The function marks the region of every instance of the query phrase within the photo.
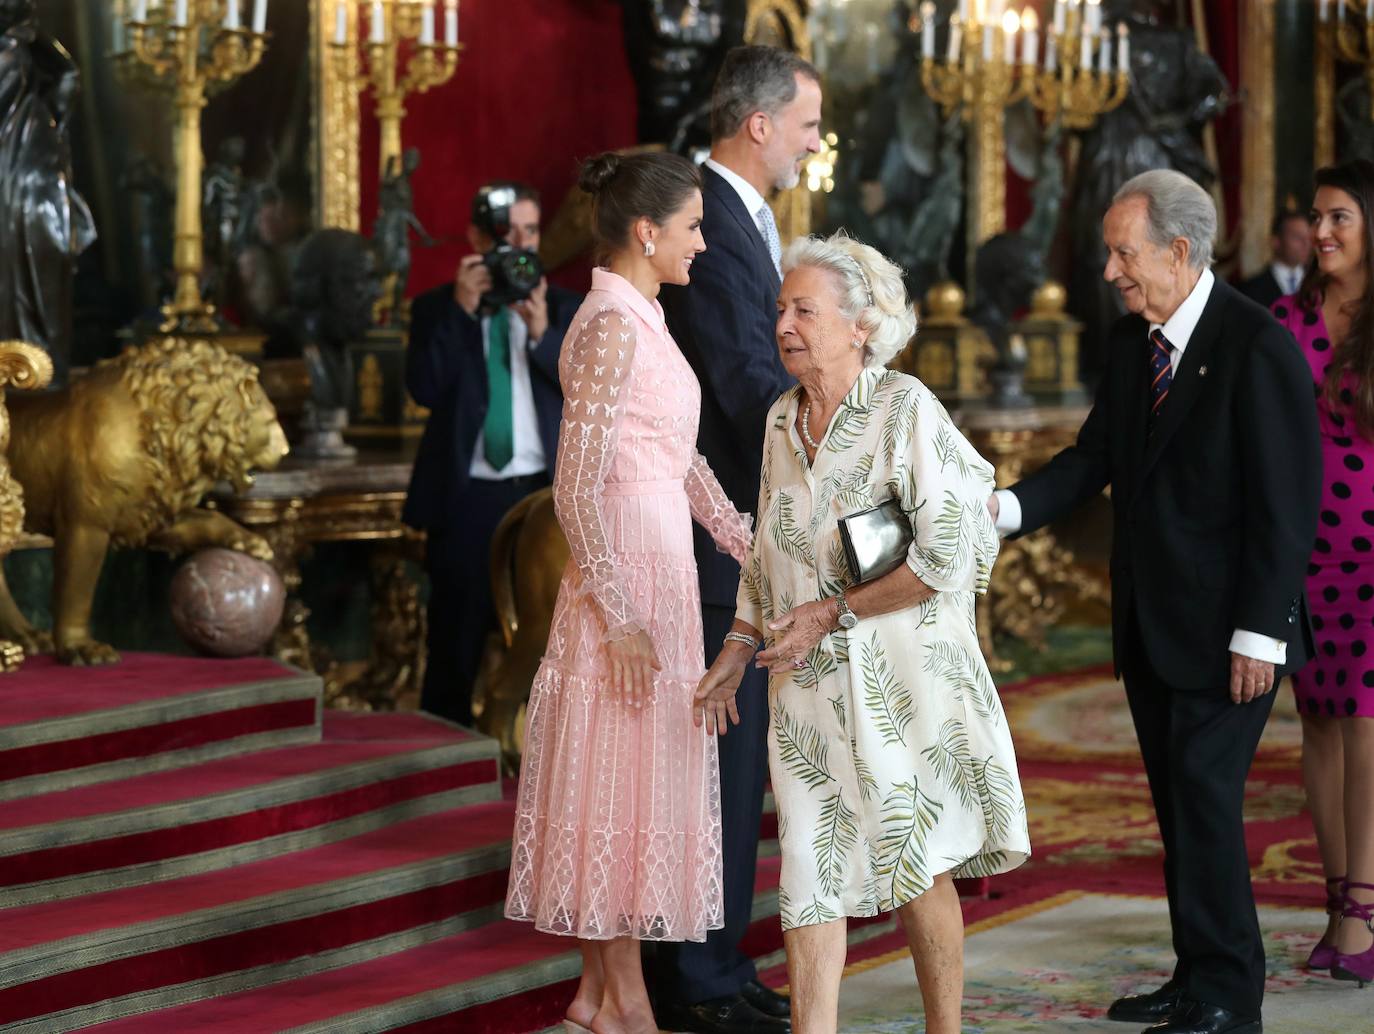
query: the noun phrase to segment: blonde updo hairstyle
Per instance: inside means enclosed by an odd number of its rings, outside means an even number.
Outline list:
[[[786,249],[782,262],[783,274],[804,266],[830,272],[837,287],[840,315],[867,333],[864,362],[869,367],[883,367],[906,346],[917,331],[917,319],[905,289],[902,269],[875,249],[849,236],[842,230],[827,238],[811,236],[796,239]]]

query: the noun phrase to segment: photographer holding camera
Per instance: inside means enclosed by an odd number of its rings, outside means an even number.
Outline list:
[[[415,461],[402,519],[427,532],[426,565],[431,585],[428,612],[428,661],[421,701],[422,709],[465,725],[471,724],[471,696],[487,635],[495,626],[489,574],[490,540],[505,512],[527,495],[551,483],[562,405],[557,366],[562,341],[581,301],[581,295],[545,283],[537,255],[540,233],[540,198],[532,188],[508,181],[485,184],[473,198],[469,240],[476,253],[461,260],[454,280],[413,299],[405,385],[415,401],[431,410]]]

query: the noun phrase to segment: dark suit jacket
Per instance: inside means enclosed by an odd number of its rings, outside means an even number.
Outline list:
[[[693,261],[689,286],[664,286],[660,296],[669,330],[699,379],[703,395],[698,445],[735,507],[751,514],[757,507],[767,412],[775,399],[794,382],[781,365],[774,334],[779,283],[777,273],[753,217],[729,183],[710,168],[703,168],[703,234],[707,249]],[[734,608],[740,568],[730,557],[719,552],[703,529],[696,528],[696,555],[704,603]]]
[[[440,528],[449,523],[469,482],[475,446],[487,412],[489,392],[480,321],[468,315],[455,301],[452,281],[416,297],[412,303],[410,334],[406,357],[406,387],[415,401],[431,410],[416,457],[403,514],[404,522],[416,528]],[[549,328],[529,353],[532,392],[542,444],[552,474],[563,402],[557,367],[562,342],[582,299],[578,294],[550,285],[548,291]]]
[[[1261,273],[1242,282],[1238,287],[1239,291],[1247,297],[1267,309],[1279,298],[1283,296],[1284,292],[1268,266]]]
[[[1290,335],[1267,312],[1218,279],[1183,355],[1157,425],[1146,439],[1148,322],[1136,314],[1124,317],[1112,328],[1105,369],[1092,410],[1075,443],[1013,489],[1023,509],[1022,533],[1041,527],[1110,485],[1115,520],[1111,563],[1114,644],[1118,673],[1129,656],[1125,648],[1131,621],[1137,620],[1150,665],[1169,685],[1182,690],[1212,689],[1229,685],[1229,643],[1234,630],[1243,629],[1288,642],[1283,675],[1302,665],[1313,652],[1304,588],[1305,573],[1315,539],[1322,486],[1322,461],[1309,367]]]

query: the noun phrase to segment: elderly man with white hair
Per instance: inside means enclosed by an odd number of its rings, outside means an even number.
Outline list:
[[[1200,186],[1176,171],[1155,169],[1124,183],[1102,222],[1109,257],[1103,276],[1118,289],[1128,313],[1113,326],[1095,403],[1076,441],[1044,468],[988,501],[1000,531],[1023,534],[1044,526],[1110,486],[1115,521],[1111,563],[1115,667],[1124,680],[1164,846],[1164,872],[1177,965],[1170,980],[1154,991],[1119,999],[1108,1010],[1111,1019],[1149,1023],[1151,1034],[1259,1034],[1265,959],[1250,882],[1242,812],[1245,781],[1280,678],[1304,664],[1314,649],[1303,584],[1315,537],[1321,493],[1321,455],[1309,369],[1293,339],[1268,312],[1213,276],[1210,267],[1217,218],[1212,200]]]
[[[994,471],[962,437],[935,396],[914,378],[883,367],[916,332],[900,269],[872,248],[841,235],[795,241],[784,257],[775,334],[782,364],[799,382],[772,406],[767,423],[755,539],[742,573],[734,627],[697,693],[698,710],[710,728],[733,716],[735,691],[762,638],[769,640],[757,663],[769,669],[769,762],[778,813],[782,862],[780,901],[796,1034],[834,1034],[847,919],[897,911],[914,956],[928,1034],[958,1034],[963,981],[961,911],[952,878],[1006,872],[1030,853],[1025,810],[1009,728],[977,640],[973,599],[986,589],[999,541],[985,505]]]

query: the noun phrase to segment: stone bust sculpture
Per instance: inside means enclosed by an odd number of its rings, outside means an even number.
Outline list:
[[[303,440],[295,451],[306,456],[351,456],[355,451],[341,439],[353,393],[353,371],[348,345],[364,337],[372,323],[372,311],[381,291],[373,247],[367,239],[351,231],[333,228],[315,231],[303,243],[293,265],[291,285],[293,324],[299,351],[310,373],[311,393],[302,422]]]

